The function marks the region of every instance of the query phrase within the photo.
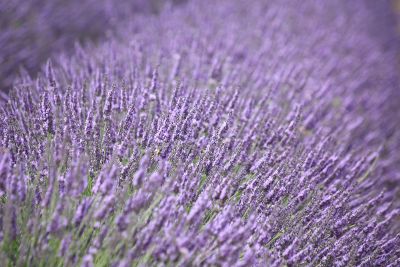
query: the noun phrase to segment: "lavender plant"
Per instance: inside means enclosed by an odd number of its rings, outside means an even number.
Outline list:
[[[154,17],[141,17],[120,30],[127,35],[121,40],[112,39],[100,45],[76,50],[73,57],[60,56],[34,79],[26,75],[16,82],[9,101],[1,107],[0,195],[1,262],[11,266],[382,266],[398,266],[400,253],[399,156],[400,141],[397,122],[399,94],[393,56],[397,51],[385,38],[378,38],[364,25],[375,22],[365,1],[339,1],[322,4],[318,1],[306,1],[300,6],[291,1],[223,1],[192,1],[178,9],[166,9]]]

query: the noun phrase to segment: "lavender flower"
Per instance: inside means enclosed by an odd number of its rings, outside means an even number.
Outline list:
[[[167,4],[155,15],[131,17],[132,11],[124,19],[117,17],[119,2],[106,8],[111,13],[113,27],[107,38],[96,45],[76,46],[71,54],[66,50],[51,60],[44,71],[33,77],[26,73],[14,81],[14,87],[0,109],[0,204],[0,258],[5,265],[148,266],[398,266],[400,204],[399,199],[400,169],[398,152],[400,148],[398,75],[394,59],[397,51],[387,29],[379,35],[365,25],[378,25],[377,16],[387,15],[383,10],[375,13],[365,1],[304,1],[299,5],[292,1],[219,1],[203,0],[172,7]]]

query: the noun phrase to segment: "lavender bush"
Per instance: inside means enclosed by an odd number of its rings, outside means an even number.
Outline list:
[[[48,62],[43,72],[34,79],[26,74],[17,81],[8,102],[1,107],[0,195],[1,262],[9,266],[335,266],[399,266],[400,250],[399,156],[400,136],[397,120],[399,95],[394,57],[396,50],[390,38],[378,38],[367,26],[375,23],[373,12],[364,1],[333,1],[323,4],[319,1],[258,1],[207,1],[192,1],[179,8],[167,8],[157,16],[140,18],[120,28],[123,40],[111,39],[96,47],[77,48],[73,57],[60,56],[53,62]]]
[[[95,41],[102,39],[119,24],[128,19],[141,15],[148,15],[161,10],[162,4],[159,0],[135,0],[131,1],[115,0],[87,0],[83,1],[73,0],[13,0],[0,2],[0,43],[1,47],[0,58],[0,91],[8,91],[21,68],[33,75],[39,70],[41,65],[46,62],[47,58],[61,52],[65,53],[71,51],[75,43],[81,43],[88,40]]]

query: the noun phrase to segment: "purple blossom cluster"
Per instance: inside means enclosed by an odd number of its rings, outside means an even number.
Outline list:
[[[26,74],[16,81],[7,103],[0,107],[0,158],[0,260],[10,266],[363,266],[400,266],[400,134],[398,122],[400,93],[395,58],[397,49],[387,30],[378,35],[370,28],[378,22],[369,1],[324,1],[310,0],[254,1],[192,1],[175,8],[166,8],[156,16],[139,17],[116,30],[117,38],[83,48],[77,46],[72,57],[61,55],[46,65],[43,72],[34,78]]]

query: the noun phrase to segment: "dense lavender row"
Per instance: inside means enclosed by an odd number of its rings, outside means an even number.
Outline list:
[[[72,50],[74,43],[90,40],[95,41],[101,39],[119,24],[141,14],[147,15],[158,11],[161,7],[160,0],[135,0],[131,1],[115,0],[87,0],[83,1],[75,0],[14,0],[12,1],[0,1],[0,91],[7,91],[21,68],[23,68],[31,74],[36,74],[42,64],[46,62],[47,58],[61,52],[65,53]]]
[[[98,47],[78,48],[72,58],[60,57],[35,79],[25,75],[16,84],[8,103],[2,107],[0,136],[1,246],[0,260],[10,265],[93,266],[398,266],[400,254],[399,154],[400,140],[395,118],[400,114],[395,102],[399,100],[393,46],[384,39],[379,39],[364,26],[375,21],[365,1],[336,1],[322,5],[320,1],[273,1],[218,1],[193,1],[178,9],[166,9],[157,17],[139,19],[122,29],[126,36],[123,41],[111,40]]]

